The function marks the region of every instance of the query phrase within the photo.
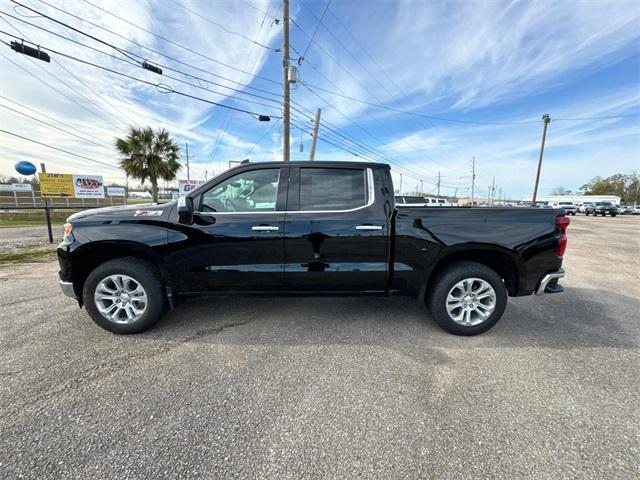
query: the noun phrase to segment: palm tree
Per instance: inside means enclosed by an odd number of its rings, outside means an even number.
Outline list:
[[[153,202],[158,202],[158,180],[163,179],[169,181],[174,180],[181,166],[179,162],[179,145],[170,137],[169,132],[164,129],[158,129],[155,133],[151,127],[143,128],[130,127],[128,135],[125,139],[116,138],[115,146],[122,159],[119,164],[129,176],[139,179],[143,184],[148,178],[152,187]]]

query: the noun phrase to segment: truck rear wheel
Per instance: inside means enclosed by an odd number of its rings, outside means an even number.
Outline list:
[[[475,335],[486,331],[493,327],[501,318],[506,307],[507,299],[507,292],[501,277],[493,270],[484,265],[469,261],[453,263],[437,275],[427,293],[426,303],[429,311],[433,318],[444,330],[457,335]]]
[[[166,298],[163,291],[162,281],[153,266],[146,261],[133,257],[125,257],[109,261],[99,266],[90,273],[84,285],[83,292],[83,300],[89,314],[96,324],[111,332],[121,334],[130,334],[142,332],[150,328],[157,323],[166,310]]]

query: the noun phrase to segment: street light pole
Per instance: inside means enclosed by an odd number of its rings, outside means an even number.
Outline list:
[[[546,137],[548,123],[551,121],[549,114],[545,114],[541,117],[544,123],[542,136],[540,153],[537,167],[537,171],[532,199],[532,207],[536,207],[536,202],[540,176],[543,157]]]

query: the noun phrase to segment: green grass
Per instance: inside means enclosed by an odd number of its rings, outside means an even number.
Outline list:
[[[5,227],[12,227],[33,226],[46,225],[46,220],[44,214],[34,216],[17,216],[13,217],[7,216],[0,216],[0,228]],[[64,223],[66,217],[56,217],[52,218],[52,225],[58,226]]]
[[[55,251],[55,247],[48,247],[50,248],[38,249],[21,249],[16,251],[0,253],[0,265],[7,264],[16,264],[34,262],[47,260]]]

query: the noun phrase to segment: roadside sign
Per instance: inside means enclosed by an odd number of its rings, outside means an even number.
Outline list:
[[[0,184],[0,191],[9,192],[13,191],[13,186],[10,184]]]
[[[105,198],[105,190],[102,176],[90,175],[73,175],[74,196],[77,198]]]
[[[29,183],[15,183],[13,184],[12,185],[12,190],[15,192],[30,192],[34,189],[32,189],[32,185]]]
[[[74,188],[73,175],[69,174],[39,173],[40,187],[40,192],[42,197],[73,197],[75,193]]]
[[[189,180],[183,179],[178,181],[179,183],[179,195],[184,196],[191,192],[194,189],[205,182],[201,180]]]
[[[78,175],[47,173],[39,173],[41,196],[46,198],[53,197],[97,198],[105,198],[103,180],[101,176],[91,175]]]
[[[125,188],[123,187],[114,187],[108,186],[107,189],[107,195],[111,197],[124,197],[125,195]]]

